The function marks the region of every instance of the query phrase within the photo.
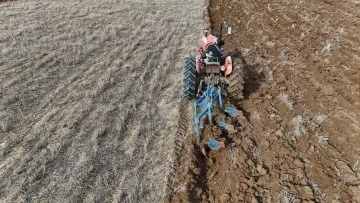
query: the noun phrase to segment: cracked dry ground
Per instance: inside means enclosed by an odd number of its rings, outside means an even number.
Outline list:
[[[213,31],[216,32],[223,18],[234,29],[234,35],[225,38],[225,53],[236,49],[246,63],[246,74],[245,99],[240,108],[244,114],[234,121],[239,131],[233,134],[222,133],[219,129],[207,126],[203,131],[204,136],[217,136],[225,140],[229,147],[203,155],[198,147],[194,144],[195,139],[190,120],[189,129],[184,140],[185,146],[180,152],[178,172],[173,186],[174,190],[169,196],[167,201],[176,202],[360,202],[360,98],[359,94],[360,40],[360,6],[358,1],[283,1],[218,0],[211,1],[209,11]]]

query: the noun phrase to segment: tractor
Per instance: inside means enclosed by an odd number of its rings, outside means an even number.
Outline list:
[[[182,98],[186,100],[198,99],[195,103],[195,129],[197,136],[197,140],[199,145],[201,132],[200,125],[200,120],[208,115],[209,122],[211,122],[213,106],[218,102],[220,109],[225,111],[229,116],[236,116],[238,111],[231,107],[223,108],[223,97],[226,97],[232,104],[237,105],[243,98],[243,91],[244,85],[243,70],[245,66],[242,60],[233,56],[226,56],[223,52],[222,47],[224,43],[222,36],[223,29],[225,22],[222,22],[218,36],[211,35],[207,29],[204,30],[201,40],[201,46],[197,48],[195,56],[186,57],[183,68],[183,77]],[[227,124],[222,122],[218,122],[217,125],[223,128],[228,128]],[[227,27],[227,35],[231,35],[231,27]]]

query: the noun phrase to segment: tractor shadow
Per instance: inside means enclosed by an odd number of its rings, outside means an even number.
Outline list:
[[[245,82],[244,87],[244,92],[243,92],[245,101],[246,100],[248,100],[250,95],[258,90],[263,82],[265,81],[265,76],[263,72],[261,71],[257,71],[257,65],[249,65],[246,60],[238,49],[236,49],[232,51],[227,55],[241,59],[244,62],[245,66],[243,71],[244,73],[244,78]]]
[[[265,77],[264,72],[260,71],[257,70],[259,66],[255,65],[249,65],[246,60],[241,53],[239,49],[236,49],[232,51],[227,55],[241,59],[244,62],[245,66],[243,70],[244,76],[244,81],[245,81],[243,93],[244,97],[244,100],[249,100],[250,95],[258,91],[262,83],[265,82]],[[236,105],[236,107],[242,111],[243,111],[245,117],[249,120],[250,113],[245,110],[241,105]]]

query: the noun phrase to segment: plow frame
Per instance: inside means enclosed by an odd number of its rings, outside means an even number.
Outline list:
[[[223,106],[222,101],[221,88],[213,85],[209,85],[206,90],[203,94],[197,101],[194,106],[195,124],[195,129],[197,137],[197,143],[200,144],[200,131],[201,131],[200,127],[200,123],[201,119],[207,115],[210,123],[212,122],[212,108],[214,103],[218,100],[220,109],[222,109]],[[199,113],[197,112],[200,111]]]

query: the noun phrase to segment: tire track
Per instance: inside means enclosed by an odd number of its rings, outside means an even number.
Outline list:
[[[184,148],[186,140],[187,135],[187,131],[189,124],[188,113],[189,115],[188,109],[189,111],[189,102],[184,100],[182,100],[179,106],[179,111],[178,130],[176,134],[176,138],[174,144],[175,148],[173,157],[175,157],[173,164],[171,167],[171,171],[168,177],[168,182],[166,192],[166,201],[170,201],[171,203],[173,196],[174,198],[174,194],[178,188],[176,188],[177,180],[178,182],[177,175],[181,167],[180,165],[182,162],[181,157],[186,153]]]

